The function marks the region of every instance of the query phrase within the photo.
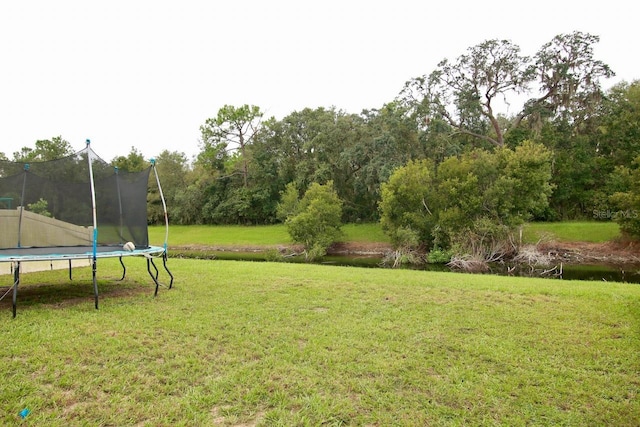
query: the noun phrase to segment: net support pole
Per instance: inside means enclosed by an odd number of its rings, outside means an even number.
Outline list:
[[[25,199],[26,189],[26,184],[29,167],[28,162],[24,166],[24,170],[23,183],[21,195],[20,210],[19,215],[18,226],[17,247],[20,248],[21,246],[21,229],[23,216]]]
[[[162,189],[156,167],[156,163],[155,159],[151,159],[151,163],[153,168],[154,174],[158,188],[163,208],[164,219],[165,223],[165,235],[164,246],[165,254],[167,251],[169,226],[168,221],[168,216],[166,204]]]
[[[15,263],[14,268],[14,280],[12,300],[12,306],[13,318],[15,318],[17,313],[17,295],[18,287],[20,280],[20,263],[19,261]]]
[[[95,308],[98,309],[98,299],[97,274],[97,239],[98,235],[96,202],[94,178],[92,167],[92,151],[90,147],[90,140],[86,139],[87,149],[87,154],[90,185],[92,206],[93,228],[93,237],[92,260],[92,276],[95,301]]]
[[[170,279],[169,289],[171,289],[173,284],[174,278],[173,276],[167,267],[166,263],[167,259],[168,243],[168,237],[169,227],[168,216],[165,199],[163,193],[158,174],[157,172],[155,159],[151,159],[152,164],[155,177],[163,207],[163,211],[165,223],[165,234],[163,258],[163,264],[165,271],[170,275]]]
[[[120,185],[119,169],[116,165],[114,168],[116,182],[116,186],[118,198],[119,210],[119,224],[120,226],[119,231],[120,243],[126,243],[123,232],[124,224],[123,219],[122,198],[121,194]]]

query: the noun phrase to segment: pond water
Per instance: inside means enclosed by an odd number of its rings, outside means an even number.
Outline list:
[[[640,283],[640,265],[636,264],[626,265],[563,265],[560,272],[560,265],[543,268],[532,269],[527,266],[509,269],[503,264],[496,264],[490,266],[488,271],[477,274],[487,274],[551,278],[569,280],[583,280],[613,282]],[[369,268],[389,268],[382,265],[382,258],[370,256],[355,256],[342,255],[338,256],[326,256],[314,263],[317,264],[343,266],[351,266]],[[260,253],[216,252],[213,258],[231,260],[266,261],[265,255]],[[442,264],[426,264],[418,266],[404,266],[400,268],[423,270],[427,271],[460,272]],[[286,262],[305,263],[304,259],[300,257],[292,257],[282,261]]]
[[[506,264],[496,264],[488,266],[490,270],[476,274],[491,274],[507,276],[540,277],[570,280],[582,280],[614,282],[640,283],[640,265],[622,265],[618,266],[612,265],[568,265],[531,268],[527,266],[511,267],[510,270]],[[363,258],[340,256],[327,256],[320,262],[324,264],[381,268],[388,268],[381,265],[381,258]],[[460,270],[454,270],[443,264],[426,264],[418,266],[404,266],[400,268],[424,270],[428,271],[461,272]]]

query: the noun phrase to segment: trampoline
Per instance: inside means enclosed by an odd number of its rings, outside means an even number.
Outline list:
[[[32,163],[0,161],[0,263],[10,263],[13,274],[13,284],[0,298],[13,291],[12,315],[16,318],[17,298],[22,263],[42,261],[68,261],[70,281],[72,277],[72,261],[85,260],[91,264],[95,306],[98,310],[97,264],[101,258],[119,258],[123,271],[121,281],[126,277],[125,257],[141,257],[146,259],[148,273],[155,285],[154,297],[158,295],[160,271],[153,260],[160,259],[169,281],[167,287],[172,289],[174,277],[167,266],[168,219],[166,205],[153,159],[149,167],[140,172],[121,171],[111,166],[94,153],[87,139],[86,148],[70,156],[60,159]],[[165,240],[163,246],[149,246],[147,219],[147,196],[152,203],[162,206],[165,225]],[[155,178],[150,186],[151,171]]]

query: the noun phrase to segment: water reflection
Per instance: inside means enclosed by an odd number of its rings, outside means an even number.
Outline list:
[[[491,274],[507,276],[518,276],[551,278],[569,280],[583,280],[613,282],[640,283],[640,265],[636,264],[628,265],[562,265],[532,268],[528,266],[515,266],[507,264],[495,264],[489,266],[489,270],[480,274]],[[341,266],[350,266],[370,268],[389,268],[382,265],[382,258],[370,256],[331,255],[333,256],[326,256],[314,263],[319,264]],[[216,252],[215,259],[233,260],[268,261],[263,253]],[[442,264],[425,264],[417,266],[405,265],[400,268],[422,270],[426,271],[457,272]],[[286,262],[305,263],[304,257],[289,257],[278,261]]]
[[[552,278],[568,280],[585,280],[594,281],[617,282],[640,283],[640,265],[559,265],[542,267],[517,266],[506,264],[494,264],[489,266],[489,270],[477,274],[491,274],[507,276],[536,277]],[[341,256],[327,256],[320,263],[335,265],[369,267],[382,267],[380,258],[369,258]],[[461,272],[457,270],[453,270],[444,264],[425,264],[418,266],[403,266],[402,268],[430,271],[453,272]]]

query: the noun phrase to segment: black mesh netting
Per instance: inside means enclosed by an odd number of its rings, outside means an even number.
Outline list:
[[[147,195],[150,167],[140,172],[118,171],[99,157],[88,147],[69,157],[48,161],[24,163],[0,160],[0,248],[81,246],[93,244],[93,201],[91,189],[91,169],[94,181],[98,245],[120,245],[131,240],[138,248],[148,248],[147,209]]]

